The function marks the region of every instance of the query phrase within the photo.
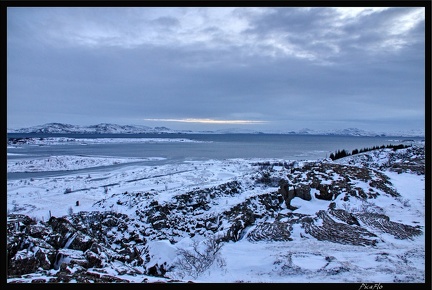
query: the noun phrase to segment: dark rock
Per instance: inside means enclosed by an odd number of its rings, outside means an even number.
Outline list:
[[[39,279],[33,279],[32,278],[31,283],[46,283],[46,280],[42,278],[37,278]]]
[[[295,197],[298,197],[304,200],[309,201],[312,199],[310,192],[311,190],[311,186],[306,184],[298,184],[295,188]]]
[[[282,197],[282,198],[284,201],[287,208],[291,210],[296,210],[297,208],[293,206],[291,206],[290,202],[295,196],[295,191],[293,190],[289,190],[289,182],[283,179],[279,181],[279,187],[278,192]]]
[[[86,251],[84,254],[86,259],[88,262],[88,263],[89,268],[98,268],[102,267],[103,263],[103,259],[97,254],[91,251]]]
[[[27,250],[23,250],[18,252],[15,256],[10,259],[9,258],[8,269],[8,275],[12,276],[16,275],[20,275],[32,273],[36,271],[39,267],[40,266],[40,262],[33,252]]]
[[[304,220],[303,225],[306,233],[311,235],[319,240],[325,240],[337,243],[354,245],[361,246],[373,246],[377,244],[379,240],[376,235],[359,226],[353,225],[348,225],[344,223],[339,223],[332,219],[328,212],[322,210],[317,213],[317,217],[321,219],[322,223],[318,226],[315,221],[311,222]]]
[[[320,193],[318,194],[315,193],[315,197],[318,199],[331,201],[332,199],[333,201],[333,193],[331,193],[331,192],[328,185],[320,185],[319,188],[318,187]]]

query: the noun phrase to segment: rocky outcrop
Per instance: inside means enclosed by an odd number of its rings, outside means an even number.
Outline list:
[[[295,194],[293,190],[291,192],[289,189],[289,185],[287,181],[283,179],[281,179],[279,183],[280,188],[279,186],[278,192],[282,197],[282,198],[284,201],[287,208],[293,210],[297,209],[297,208],[290,205],[291,201],[294,197]]]
[[[289,188],[289,184],[287,180],[283,179],[282,178],[279,182],[279,187],[278,192],[282,197],[284,201],[287,208],[291,210],[296,210],[297,208],[291,205],[291,201],[294,197],[298,197],[304,200],[309,201],[311,200],[311,196],[310,192],[311,188],[308,184],[297,184],[297,188],[295,184],[292,185],[292,189]]]
[[[337,243],[361,246],[374,246],[381,241],[374,232],[377,230],[381,233],[389,234],[399,239],[409,239],[422,233],[419,227],[415,227],[390,221],[388,216],[380,214],[363,212],[357,214],[353,214],[341,209],[337,210],[328,209],[327,211],[321,210],[317,213],[315,218],[311,219],[303,219],[302,226],[305,230],[305,233],[310,235],[319,240],[324,240]]]
[[[366,167],[380,170],[381,171],[388,170],[400,173],[404,172],[413,173],[420,175],[425,175],[425,146],[420,146],[415,144],[410,147],[396,150],[384,149],[370,151],[365,154],[357,154],[353,156],[349,156],[335,162],[336,163]]]
[[[146,244],[144,239],[130,234],[122,225],[128,220],[127,216],[109,212],[81,212],[67,217],[53,217],[47,222],[36,222],[26,216],[18,215],[8,215],[8,276],[13,277],[32,273],[39,269],[47,270],[52,269],[57,270],[61,268],[63,263],[80,268],[100,268],[114,260],[125,262],[131,265],[142,265],[145,257],[140,256]],[[95,227],[100,227],[100,232],[95,233]],[[111,234],[118,230],[118,237]],[[123,236],[121,240],[117,240],[119,236]],[[139,241],[140,245],[135,244]]]
[[[373,213],[364,213],[356,214],[356,218],[364,224],[366,228],[383,233],[389,234],[393,236],[397,239],[410,239],[415,236],[421,235],[422,231],[418,225],[416,227],[404,224],[391,221],[388,216],[381,214]]]
[[[292,241],[291,235],[292,227],[289,222],[274,221],[272,222],[266,222],[258,223],[252,231],[247,234],[247,239],[251,241]]]
[[[305,219],[303,225],[306,234],[309,234],[319,240],[324,240],[344,244],[348,244],[360,246],[375,246],[379,240],[376,235],[359,226],[352,224],[351,225],[344,223],[335,221],[329,214],[327,211],[320,210],[317,214],[315,219]]]
[[[368,199],[375,198],[381,194],[387,194],[394,197],[399,196],[386,175],[377,170],[364,167],[360,167],[322,162],[306,162],[302,167],[291,173],[287,174],[287,176],[293,186],[295,185],[299,188],[305,185],[309,185],[311,189],[314,189],[320,193],[315,193],[315,197],[319,199],[331,201],[341,196],[347,200],[351,197],[357,197],[363,199]],[[363,187],[358,186],[359,183],[366,183],[370,186],[367,192]]]

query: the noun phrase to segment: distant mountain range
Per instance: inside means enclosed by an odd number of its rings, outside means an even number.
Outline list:
[[[8,133],[59,133],[64,134],[68,133],[79,134],[129,134],[152,133],[175,133],[175,131],[165,127],[151,127],[139,125],[121,125],[105,123],[101,123],[96,125],[84,126],[75,125],[59,123],[47,123],[47,124],[35,126],[13,130],[14,129],[8,129]]]
[[[390,136],[413,137],[424,137],[425,133],[421,130],[402,131],[394,132],[376,132],[368,131],[356,128],[348,128],[340,130],[315,130],[306,128],[295,131],[269,131],[263,132],[254,130],[235,128],[210,131],[174,130],[166,127],[152,127],[140,125],[122,125],[106,123],[102,123],[95,125],[83,126],[59,123],[46,123],[48,124],[41,125],[18,129],[7,129],[7,133],[33,133],[72,134],[146,134],[150,133],[155,134],[178,133],[189,134],[195,133],[200,134],[238,134],[242,133],[249,134],[286,134],[321,135],[334,135],[357,136]]]

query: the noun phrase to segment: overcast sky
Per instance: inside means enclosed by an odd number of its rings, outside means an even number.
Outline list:
[[[341,129],[354,127],[365,130],[384,131],[424,129],[425,119],[425,7],[317,8],[274,7],[268,8],[229,7],[189,8],[151,7],[131,8],[45,8],[7,7],[7,127],[13,129],[55,122],[82,125],[105,123],[156,126],[164,126],[174,129],[204,129],[241,128],[258,130]]]

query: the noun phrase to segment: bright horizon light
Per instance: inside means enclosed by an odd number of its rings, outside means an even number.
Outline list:
[[[148,121],[152,121],[173,122],[194,123],[216,124],[242,124],[240,125],[247,124],[259,124],[268,123],[268,121],[264,121],[244,120],[220,120],[204,118],[203,119],[195,118],[187,118],[183,119],[143,119],[143,120]]]

